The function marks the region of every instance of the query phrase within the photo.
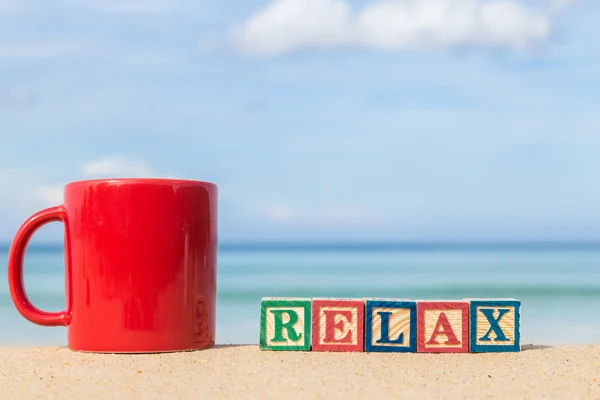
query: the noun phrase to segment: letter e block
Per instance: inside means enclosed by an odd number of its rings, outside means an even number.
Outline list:
[[[470,303],[470,352],[518,352],[521,350],[520,339],[520,311],[521,301],[514,299],[468,299]]]
[[[370,352],[416,352],[416,333],[417,327],[416,302],[412,301],[397,299],[366,299],[365,306],[365,351]]]
[[[304,351],[310,351],[311,341],[311,298],[282,298],[266,297],[261,300],[260,343],[260,350],[278,350],[289,351],[293,350]]]
[[[364,301],[361,299],[336,299],[314,298],[312,301],[312,351],[341,352],[362,352],[364,348]]]
[[[469,352],[469,332],[469,302],[465,301],[417,301],[417,352],[422,353],[461,352]]]

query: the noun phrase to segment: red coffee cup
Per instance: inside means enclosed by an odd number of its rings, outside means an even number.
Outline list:
[[[25,221],[16,234],[9,251],[8,278],[11,296],[17,309],[23,317],[36,324],[47,326],[67,326],[69,349],[96,352],[160,352],[205,349],[215,344],[217,223],[217,186],[208,182],[168,179],[125,179],[105,179],[71,182],[64,187],[64,204],[37,212]],[[59,312],[44,312],[31,304],[23,287],[23,260],[27,244],[36,230],[50,221],[63,221],[65,228],[66,308]]]

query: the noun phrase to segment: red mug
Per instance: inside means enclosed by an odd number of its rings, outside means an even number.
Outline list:
[[[69,349],[81,351],[120,353],[139,353],[196,350],[212,347],[215,341],[217,225],[217,186],[207,182],[173,179],[105,179],[71,182],[65,186],[63,204],[40,211],[28,218],[18,230],[11,245],[8,263],[8,281],[13,302],[22,316],[33,323],[45,326],[67,326]],[[66,308],[59,312],[46,312],[35,307],[29,300],[23,286],[23,260],[28,241],[37,229],[51,221],[64,222]]]

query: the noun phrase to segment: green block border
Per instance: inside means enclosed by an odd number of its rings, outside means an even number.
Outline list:
[[[261,300],[260,333],[260,350],[292,351],[294,350],[301,351],[311,351],[311,330],[312,320],[311,315],[312,303],[312,299],[302,300],[294,300],[279,299],[275,300]],[[267,345],[266,336],[266,311],[267,307],[300,307],[304,308],[305,318],[304,317],[305,324],[304,328],[305,344],[302,346],[285,346],[287,345],[277,346]]]

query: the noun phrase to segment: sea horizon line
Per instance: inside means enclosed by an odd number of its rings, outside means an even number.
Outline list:
[[[331,240],[311,241],[301,240],[279,241],[221,241],[218,245],[218,250],[228,252],[273,251],[450,251],[454,250],[483,251],[554,250],[560,251],[575,250],[600,250],[600,241],[403,241]],[[63,251],[64,245],[58,242],[47,242],[28,245],[28,251],[37,252],[56,252]],[[0,242],[0,252],[9,252],[10,242]]]

